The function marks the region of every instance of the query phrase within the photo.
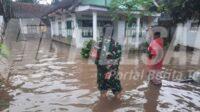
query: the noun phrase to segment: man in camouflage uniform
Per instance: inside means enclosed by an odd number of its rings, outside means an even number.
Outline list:
[[[113,27],[109,26],[106,26],[104,29],[104,37],[99,40],[93,48],[92,51],[92,56],[95,60],[95,63],[97,67],[97,80],[98,88],[101,92],[102,97],[106,97],[107,92],[110,88],[116,97],[120,98],[122,89],[119,78],[119,73],[118,75],[120,60],[122,52],[121,49],[121,45],[114,40],[112,39]]]

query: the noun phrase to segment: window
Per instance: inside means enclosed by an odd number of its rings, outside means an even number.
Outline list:
[[[85,27],[92,27],[93,25],[92,20],[82,20],[82,25],[80,26]]]
[[[71,21],[66,21],[66,33],[67,37],[72,37],[72,21],[70,20]]]
[[[113,23],[110,21],[103,20],[99,20],[98,22],[98,26],[101,27],[103,27],[108,24],[112,25]]]
[[[91,28],[82,28],[82,37],[86,38],[90,38],[93,37],[93,29]]]
[[[127,23],[126,28],[126,36],[128,37],[135,38],[136,36],[136,29],[137,27],[136,22],[131,22],[133,23]]]
[[[53,23],[55,21],[55,17],[50,17],[50,19]]]
[[[197,32],[199,27],[199,24],[196,22],[192,22],[191,25],[190,31],[193,32]]]
[[[67,21],[66,24],[66,29],[72,29],[72,21]]]
[[[90,38],[93,37],[93,21],[91,20],[80,20],[78,21],[79,27],[83,28],[82,29],[82,37],[86,38]],[[100,37],[103,36],[103,26],[107,24],[112,24],[112,22],[108,20],[107,21],[105,20],[98,20],[98,31],[100,34],[99,35]]]
[[[136,22],[131,22],[133,23],[127,23],[126,26],[126,36],[128,37],[135,38],[136,36],[137,26]],[[142,38],[145,36],[146,32],[145,28],[146,30],[146,28],[143,23],[142,21],[140,24],[140,32],[139,37]]]
[[[27,29],[27,34],[35,34],[39,33],[39,26],[37,25],[26,25],[28,26],[24,26],[22,27]]]

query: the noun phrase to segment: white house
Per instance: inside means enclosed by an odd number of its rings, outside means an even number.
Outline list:
[[[66,41],[72,39],[72,44],[79,48],[81,48],[82,47],[84,42],[91,39],[96,40],[102,36],[103,36],[103,26],[106,24],[110,23],[114,25],[114,36],[116,40],[122,44],[127,43],[131,44],[132,45],[138,46],[138,44],[144,41],[144,36],[146,32],[145,31],[148,25],[151,25],[157,23],[158,14],[155,14],[155,16],[145,16],[141,17],[139,14],[135,14],[136,18],[137,17],[136,21],[131,24],[128,24],[124,18],[124,17],[119,14],[119,16],[121,16],[119,20],[113,21],[113,17],[108,8],[109,3],[110,4],[111,0],[64,0],[59,3],[59,4],[55,6],[49,11],[48,16],[50,18],[51,28],[51,34],[54,39],[58,39],[55,37],[60,37],[59,40],[64,41]]]

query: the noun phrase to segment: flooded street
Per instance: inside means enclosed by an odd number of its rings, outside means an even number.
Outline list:
[[[122,101],[116,100],[110,91],[107,99],[102,99],[96,85],[96,69],[95,65],[83,59],[79,55],[79,50],[72,49],[68,46],[57,42],[53,42],[53,49],[50,51],[50,40],[46,39],[42,42],[38,56],[36,58],[36,51],[39,39],[30,39],[15,48],[16,49],[23,49],[25,44],[24,52],[19,52],[13,64],[14,68],[13,73],[9,79],[12,87],[6,91],[12,99],[9,102],[9,106],[2,112],[145,112],[200,112],[200,87],[196,85],[181,83],[164,80],[161,88],[150,85],[149,87],[146,78],[146,72],[144,64],[134,65],[120,65],[120,73],[125,75],[121,75],[121,79],[123,88],[123,92]],[[68,58],[71,49],[75,54],[75,57],[71,56],[74,60]],[[139,77],[130,73],[134,73],[138,72],[142,73]]]

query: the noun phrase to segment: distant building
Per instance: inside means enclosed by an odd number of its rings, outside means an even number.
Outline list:
[[[159,25],[163,26],[168,29],[170,39],[174,38],[175,37],[176,37],[174,45],[179,45],[192,48],[200,49],[200,29],[198,21],[189,20],[185,23],[183,23],[185,24],[181,23],[177,25],[174,25],[171,17],[167,14],[161,14],[161,16],[158,21],[159,21]]]
[[[80,48],[82,47],[84,42],[91,39],[96,40],[101,37],[103,36],[103,26],[107,24],[113,24],[114,26],[114,38],[122,44],[124,44],[124,43],[136,46],[143,42],[144,42],[144,37],[146,33],[146,29],[148,25],[157,24],[157,21],[159,14],[155,14],[152,16],[143,16],[141,17],[139,13],[134,13],[135,17],[137,17],[136,21],[131,24],[128,24],[128,23],[122,15],[123,14],[119,14],[120,18],[119,20],[115,21],[113,21],[113,19],[112,15],[109,10],[108,7],[111,2],[111,0],[63,0],[52,7],[48,13],[48,17],[50,18],[51,28],[51,34],[54,39],[58,39],[58,40],[66,42],[67,40],[71,40],[74,42],[72,42],[76,47]],[[120,12],[115,12],[118,13]]]
[[[191,20],[186,23],[180,26],[182,27],[179,31],[177,35],[176,44],[182,45],[188,47],[199,49],[200,49],[200,28],[199,23]]]
[[[47,25],[45,21],[43,21],[42,17],[46,12],[48,10],[49,6],[37,4],[28,3],[18,2],[14,2],[12,3],[13,9],[13,13],[14,17],[12,17],[19,20],[19,24],[21,29],[21,33],[24,34],[38,34],[42,33],[40,31],[41,26],[46,27],[48,24]]]

